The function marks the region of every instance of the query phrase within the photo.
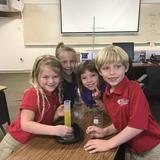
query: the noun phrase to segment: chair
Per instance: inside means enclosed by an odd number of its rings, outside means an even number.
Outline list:
[[[141,87],[144,88],[145,84],[143,83],[144,81],[148,76],[147,74],[144,74],[137,79],[137,80],[140,84]]]
[[[6,134],[4,127],[3,129],[3,124],[7,123],[10,124],[10,119],[8,109],[5,95],[4,90],[5,89],[7,88],[3,86],[0,86],[0,127],[4,135]]]

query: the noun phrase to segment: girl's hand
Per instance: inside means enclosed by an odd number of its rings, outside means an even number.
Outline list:
[[[86,133],[91,137],[89,138],[102,138],[106,136],[106,134],[103,128],[102,128],[95,126],[90,126],[86,129]]]
[[[90,152],[88,153],[93,153],[105,151],[112,149],[112,147],[110,146],[112,146],[109,140],[105,140],[95,139],[91,139],[93,140],[89,140],[86,144],[85,143],[84,150]]]
[[[55,130],[54,131],[54,135],[62,137],[67,136],[68,136],[72,135],[73,131],[73,129],[74,128],[63,125],[59,125],[55,126],[52,126],[56,128],[54,128]]]
[[[60,117],[64,116],[64,105],[60,105],[57,109],[55,113],[55,115],[54,120],[55,120]]]
[[[92,91],[92,96],[94,100],[95,98],[95,100],[100,98],[101,94],[98,88],[97,87],[93,90]]]

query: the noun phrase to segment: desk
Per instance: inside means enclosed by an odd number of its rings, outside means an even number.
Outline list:
[[[84,145],[87,141],[89,137],[85,134],[84,137],[85,135],[84,141],[73,144],[68,145],[58,144],[52,137],[46,136],[38,136],[32,139],[27,143],[25,144],[8,158],[7,160],[113,160],[115,156],[118,149],[116,148],[107,152],[98,153],[92,154],[90,154],[83,149]],[[82,128],[85,132],[86,127],[91,123],[92,114],[88,111],[83,118],[78,123]],[[109,118],[106,118],[106,125],[109,125],[110,121]]]
[[[132,65],[134,68],[139,67],[146,67],[144,68],[149,67],[160,67],[160,64],[156,63],[150,63],[152,62],[144,63],[141,62],[137,63],[132,63]]]
[[[2,125],[7,122],[9,123],[7,124],[10,124],[10,120],[8,110],[6,99],[4,91],[7,87],[5,86],[1,86],[0,84],[0,127],[5,135],[5,131]]]

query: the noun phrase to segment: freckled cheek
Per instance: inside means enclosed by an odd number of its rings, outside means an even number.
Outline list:
[[[47,81],[43,79],[39,79],[39,82],[44,84],[44,83],[48,82]]]

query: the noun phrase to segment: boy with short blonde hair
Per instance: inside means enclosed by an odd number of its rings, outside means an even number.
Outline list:
[[[103,78],[108,84],[107,88],[103,95],[103,102],[105,106],[106,110],[112,121],[111,125],[105,128],[101,128],[94,126],[89,126],[86,131],[92,139],[88,141],[84,147],[87,152],[91,153],[105,151],[109,150],[122,144],[126,143],[127,155],[129,159],[134,160],[156,160],[160,159],[160,127],[155,120],[151,114],[149,106],[145,96],[138,82],[129,80],[124,74],[128,71],[129,63],[129,59],[127,54],[124,50],[117,46],[111,46],[113,45],[107,47],[100,51],[96,59],[96,65],[99,72]],[[98,139],[116,133],[118,134],[107,140]]]

